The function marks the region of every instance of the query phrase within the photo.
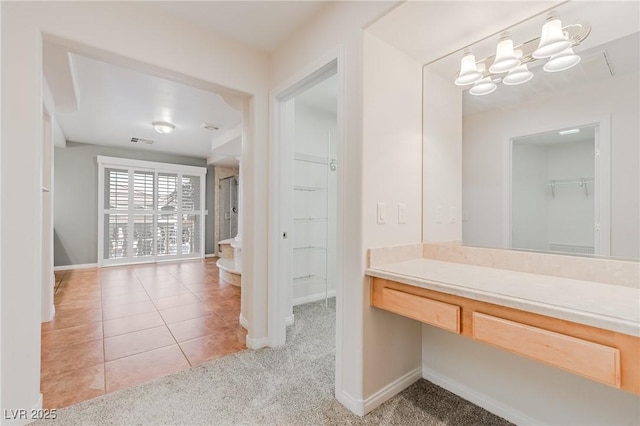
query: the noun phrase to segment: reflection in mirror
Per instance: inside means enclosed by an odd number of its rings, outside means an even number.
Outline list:
[[[471,51],[478,62],[487,59],[478,69],[490,69],[498,43],[506,33],[497,34],[425,66],[425,74],[449,82],[454,94],[460,93],[462,101],[462,239],[465,244],[501,248],[516,248],[587,255],[591,254],[640,259],[640,138],[638,122],[640,85],[639,64],[640,41],[639,2],[602,2],[567,2],[555,8],[564,26],[582,23],[590,28],[590,34],[572,50],[581,58],[578,64],[560,72],[544,71],[548,59],[539,59],[526,64],[534,77],[518,85],[502,84],[508,73],[490,73],[497,89],[480,97],[469,93],[470,86],[454,86],[462,58]],[[507,29],[515,47],[538,37],[549,13],[543,13]],[[580,128],[580,141],[573,135],[559,136],[557,131]]]
[[[595,189],[599,186],[596,180],[596,142],[597,126],[586,126],[559,130],[512,139],[511,208],[511,246],[516,249],[547,250],[565,253],[605,255],[598,245],[599,207],[595,202]]]

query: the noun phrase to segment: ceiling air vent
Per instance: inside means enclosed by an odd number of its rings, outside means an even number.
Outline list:
[[[152,144],[156,141],[149,139],[134,137],[132,137],[131,140],[132,143],[136,143],[140,142],[148,144]]]
[[[212,131],[216,131],[219,130],[219,126],[215,125],[214,124],[205,122],[206,123],[202,123],[200,127],[204,129]]]

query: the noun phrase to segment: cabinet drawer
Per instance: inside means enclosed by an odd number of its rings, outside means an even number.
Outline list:
[[[382,291],[381,303],[377,304],[381,308],[407,317],[457,333],[460,333],[460,307],[455,305],[442,302],[384,287]]]
[[[531,326],[476,312],[473,312],[473,338],[478,341],[488,343],[501,348],[569,371],[620,389],[620,353],[619,349],[595,343]]]

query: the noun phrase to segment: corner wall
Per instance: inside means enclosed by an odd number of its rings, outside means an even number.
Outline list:
[[[336,49],[342,49],[343,55],[342,72],[337,85],[344,95],[343,104],[337,108],[344,113],[338,120],[339,141],[343,142],[338,148],[338,235],[339,281],[337,286],[336,351],[336,398],[354,412],[361,414],[365,413],[365,400],[371,396],[365,392],[364,364],[365,356],[369,356],[364,340],[364,310],[369,308],[369,302],[365,293],[366,245],[363,234],[363,212],[364,176],[362,107],[363,47],[363,28],[392,8],[396,2],[331,2],[315,17],[294,34],[271,55],[271,87],[279,87],[307,70],[309,66]]]
[[[404,53],[366,31],[364,35],[363,70],[363,145],[364,172],[362,221],[364,246],[370,248],[421,243],[422,213],[422,65]],[[364,324],[364,394],[367,412],[421,377],[420,364],[421,353],[420,342],[420,323],[370,306],[370,279],[364,279]],[[377,215],[380,202],[384,203],[384,224],[379,223]],[[400,211],[400,204],[404,205],[404,219]]]

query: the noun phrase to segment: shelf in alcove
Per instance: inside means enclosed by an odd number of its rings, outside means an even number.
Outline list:
[[[318,253],[322,253],[326,252],[326,248],[322,247],[313,246],[309,246],[307,247],[297,247],[293,249],[293,251],[294,255],[298,256],[307,255]]]
[[[325,277],[318,275],[310,274],[308,275],[296,277],[293,278],[294,282],[300,283],[305,282],[323,282],[327,279]]]
[[[324,165],[328,165],[328,158],[324,157],[306,154],[296,152],[295,154],[294,152],[294,160],[299,161]]]
[[[298,218],[294,218],[294,221],[299,222],[325,222],[328,220],[325,216],[325,218],[303,217],[305,218],[302,217]]]
[[[325,190],[327,189],[326,187],[322,187],[306,186],[297,185],[293,187],[295,191],[309,191],[309,192]]]

